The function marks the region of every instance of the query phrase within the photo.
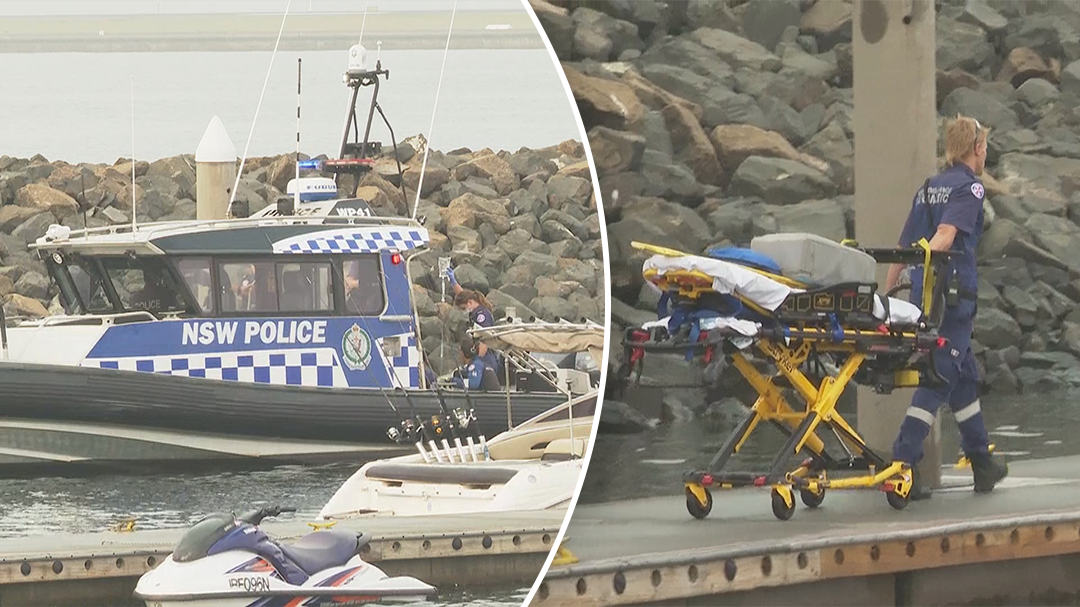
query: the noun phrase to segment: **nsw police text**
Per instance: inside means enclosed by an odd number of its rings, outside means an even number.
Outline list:
[[[278,320],[276,321],[199,321],[185,322],[183,328],[182,345],[230,345],[236,343],[236,339],[239,334],[243,344],[261,343],[266,344],[321,344],[327,342],[325,337],[327,320]]]

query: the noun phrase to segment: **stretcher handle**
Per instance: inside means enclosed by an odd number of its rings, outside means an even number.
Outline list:
[[[909,248],[861,248],[862,251],[872,256],[879,263],[895,263],[905,265],[921,265],[925,263],[926,257],[926,251],[921,247],[916,246]],[[953,251],[935,251],[931,253],[930,260],[933,265],[943,265],[953,258],[963,253]]]

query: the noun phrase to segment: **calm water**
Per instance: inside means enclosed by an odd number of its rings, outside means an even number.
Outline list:
[[[738,419],[724,419],[714,423],[676,422],[660,426],[654,430],[632,435],[598,435],[579,503],[593,503],[682,493],[681,475],[686,471],[705,467],[718,450]],[[1080,454],[1080,442],[1076,439],[1080,426],[1077,404],[1080,400],[1080,393],[1061,393],[1049,395],[1006,397],[988,395],[982,398],[983,412],[996,451],[1005,454],[1010,461]],[[772,426],[761,425],[756,429],[739,453],[732,458],[724,469],[750,471],[766,469],[783,444],[784,436]],[[950,413],[942,414],[941,430],[943,465],[954,464],[959,454],[959,434]],[[854,424],[857,419],[853,412],[841,411],[846,420]]]
[[[265,52],[215,52],[0,54],[0,155],[27,157],[40,153],[50,160],[74,162],[111,162],[131,155],[131,79],[134,74],[135,157],[148,160],[194,152],[211,117],[218,114],[232,138],[238,156],[243,154],[271,57],[272,47]],[[553,145],[567,139],[581,139],[558,72],[545,49],[529,50],[451,50],[448,54],[431,142],[434,149],[447,151],[459,147],[517,150]],[[302,152],[312,155],[338,153],[350,91],[341,80],[347,64],[347,51],[286,51],[278,49],[247,156],[278,154],[295,150],[297,57],[302,58]],[[382,52],[383,67],[390,69],[390,78],[382,83],[378,99],[399,141],[421,132],[428,136],[443,52],[428,50]],[[390,143],[389,134],[376,112],[372,137]],[[362,90],[357,104],[365,119],[370,92]],[[369,61],[374,62],[375,40],[369,40]]]
[[[108,530],[122,520],[135,518],[140,529],[185,528],[212,511],[239,511],[271,504],[296,507],[297,513],[281,514],[275,521],[312,520],[338,487],[357,469],[356,465],[336,464],[321,466],[283,466],[271,470],[196,474],[171,473],[157,476],[98,476],[82,478],[0,479],[0,538],[6,539],[53,533],[76,533]],[[438,599],[426,604],[442,607],[465,605],[481,607],[508,607],[521,605],[529,588],[486,587],[482,588],[441,587]]]

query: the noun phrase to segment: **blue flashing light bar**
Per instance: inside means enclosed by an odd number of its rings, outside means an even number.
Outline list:
[[[303,160],[298,162],[299,169],[319,169],[321,164],[320,160],[314,159],[309,160]]]

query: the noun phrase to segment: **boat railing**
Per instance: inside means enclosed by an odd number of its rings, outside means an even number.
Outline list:
[[[282,216],[234,219],[184,220],[145,223],[134,226],[127,224],[120,224],[72,230],[61,237],[50,238],[46,235],[29,245],[30,250],[55,244],[73,243],[96,236],[129,234],[133,235],[198,228],[212,229],[282,225],[333,225],[380,226],[423,227],[419,222],[410,218],[398,217],[313,215],[286,215]]]

